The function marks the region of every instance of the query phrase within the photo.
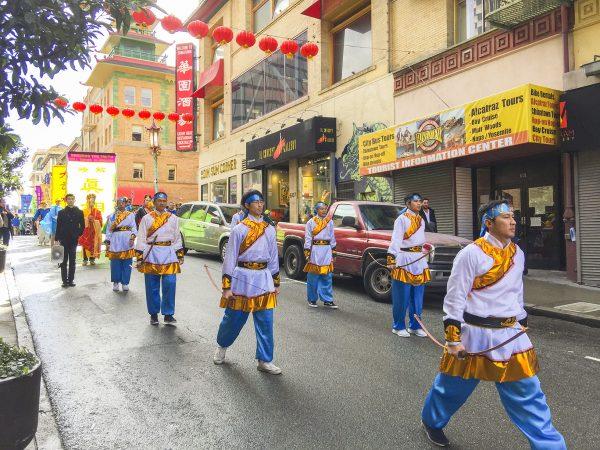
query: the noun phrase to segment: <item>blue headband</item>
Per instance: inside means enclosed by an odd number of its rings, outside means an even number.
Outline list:
[[[126,197],[122,197],[117,200],[117,202],[122,203],[120,202],[125,203],[128,201],[128,198]]]
[[[407,196],[405,199],[405,203],[412,201],[422,201],[422,196],[418,194],[414,194],[410,196]]]
[[[246,200],[245,198],[244,204],[250,204],[257,201],[264,201],[263,197],[261,195],[257,194],[251,194]]]
[[[313,210],[314,214],[316,214],[318,213],[318,209],[322,207],[326,207],[329,206],[325,203],[320,201],[316,203]]]
[[[483,237],[488,230],[486,223],[485,225],[486,220],[493,220],[500,215],[504,213],[510,213],[512,208],[506,203],[502,203],[491,208],[489,209],[483,214],[481,221],[481,226],[480,237]]]
[[[165,193],[159,192],[154,195],[154,200],[162,199],[163,200],[167,200],[167,195]]]

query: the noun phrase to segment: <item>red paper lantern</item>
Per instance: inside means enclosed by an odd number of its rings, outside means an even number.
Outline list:
[[[194,117],[192,113],[185,113],[182,115],[182,119],[186,122],[189,123],[193,121]]]
[[[162,112],[158,111],[153,114],[153,118],[157,121],[159,122],[165,119],[165,114]]]
[[[264,52],[269,55],[277,50],[278,46],[278,43],[276,39],[270,36],[265,36],[259,40],[259,48]]]
[[[131,15],[134,21],[138,26],[147,27],[152,25],[156,21],[156,17],[150,9],[142,8],[141,9],[133,11]]]
[[[308,42],[301,46],[300,52],[304,57],[310,60],[318,54],[319,50],[318,46],[314,43],[312,42]]]
[[[252,32],[248,31],[242,31],[237,35],[236,40],[236,42],[242,47],[246,49],[255,45],[256,41],[256,37],[255,36]]]
[[[195,38],[201,39],[207,36],[209,31],[209,28],[207,24],[199,20],[194,21],[190,22],[187,29],[188,29],[189,34]]]
[[[114,117],[118,115],[120,111],[117,107],[114,106],[110,106],[106,108],[106,113],[113,117]]]
[[[54,101],[55,106],[59,107],[60,108],[65,108],[68,104],[68,103],[65,99],[61,97],[57,97]]]
[[[97,115],[103,112],[103,108],[101,105],[97,104],[91,104],[89,108],[90,112],[96,115]]]
[[[223,26],[219,26],[213,30],[212,36],[215,41],[221,45],[227,44],[232,41],[233,37],[233,32],[230,28]]]
[[[292,40],[285,40],[281,45],[281,52],[289,59],[293,58],[295,54],[296,54],[298,50],[298,43]]]
[[[172,15],[168,15],[161,19],[161,24],[164,29],[168,32],[172,34],[182,29],[183,25],[182,21],[178,18]]]
[[[121,113],[122,113],[123,116],[129,119],[133,117],[135,115],[135,111],[132,109],[125,108],[127,109],[123,109]]]
[[[171,113],[167,115],[168,119],[169,120],[173,122],[177,122],[179,119],[179,114],[177,113]]]
[[[151,116],[151,115],[150,111],[144,109],[138,112],[138,115],[141,119],[146,120],[150,118]]]
[[[81,102],[74,102],[72,105],[73,109],[79,112],[81,112],[85,111],[86,107],[85,103]]]

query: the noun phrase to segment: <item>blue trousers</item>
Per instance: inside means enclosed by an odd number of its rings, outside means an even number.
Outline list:
[[[164,315],[173,315],[175,308],[176,280],[176,274],[163,275],[145,274],[145,284],[147,308],[149,314],[157,314],[160,312]],[[162,300],[161,297],[161,282],[162,284]]]
[[[314,303],[318,301],[319,299],[324,302],[332,302],[333,298],[332,281],[333,273],[322,275],[307,273],[307,293],[308,301]]]
[[[537,375],[517,381],[495,383],[503,405],[511,420],[528,439],[532,450],[566,450],[566,445],[562,436],[552,424],[550,411],[543,393]],[[454,413],[462,406],[479,383],[478,379],[464,379],[439,373],[435,379],[432,387],[426,399],[422,414],[422,421],[432,428],[441,429],[445,427]]]
[[[414,314],[421,316],[423,304],[423,300],[425,285],[419,285],[415,286],[396,280],[392,280],[393,323],[393,329],[398,330],[402,330],[406,329],[405,320],[407,309],[409,314],[409,327],[414,330],[422,328],[414,318]]]
[[[116,283],[121,283],[124,285],[128,285],[130,282],[132,270],[132,258],[127,259],[114,259],[110,260],[111,278],[111,282]]]
[[[267,309],[253,312],[253,317],[257,343],[256,354],[256,359],[265,362],[270,362],[273,360],[274,348],[273,325],[273,309]],[[235,341],[247,320],[249,313],[237,310],[226,308],[223,319],[219,327],[217,338],[218,345],[225,348],[230,347]]]

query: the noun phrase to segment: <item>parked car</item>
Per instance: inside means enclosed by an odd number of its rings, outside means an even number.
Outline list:
[[[180,220],[180,229],[185,253],[190,249],[203,253],[218,254],[223,260],[230,233],[230,225],[232,216],[240,210],[239,205],[215,203],[207,202],[191,202],[182,204],[176,213]]]
[[[394,222],[402,208],[398,205],[387,203],[352,201],[341,201],[331,205],[328,215],[332,218],[335,228],[335,235],[337,243],[336,251],[337,255],[333,265],[335,273],[362,277],[365,290],[376,301],[391,301],[391,275],[386,266],[386,255],[391,239]],[[426,241],[434,245],[436,251],[428,257],[432,280],[426,289],[441,292],[445,291],[454,258],[460,249],[471,242],[466,239],[446,234],[426,232]],[[288,277],[295,279],[304,278],[303,268],[305,263],[303,248],[305,225],[279,222],[277,226],[277,239],[279,256],[283,258],[283,266]]]

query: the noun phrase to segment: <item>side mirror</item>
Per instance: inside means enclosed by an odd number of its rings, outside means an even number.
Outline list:
[[[351,228],[360,229],[356,222],[356,217],[346,216],[342,218],[342,227],[347,227]]]
[[[210,221],[210,223],[218,225],[220,225],[222,224],[222,220],[218,217],[212,217]]]

